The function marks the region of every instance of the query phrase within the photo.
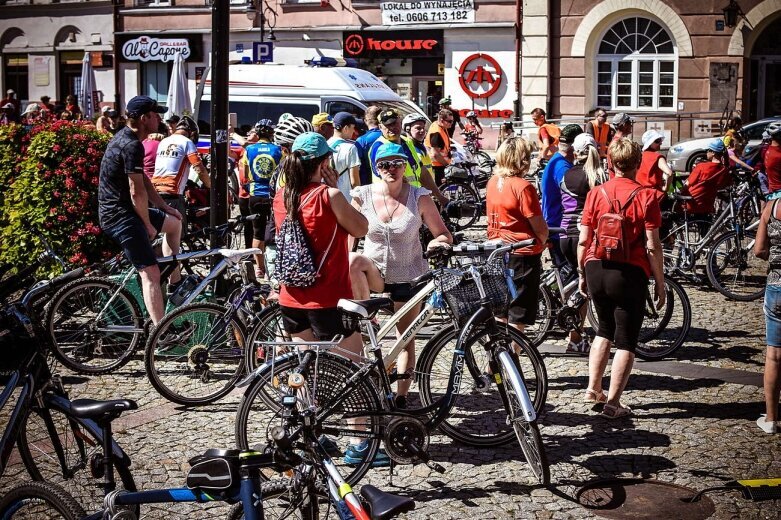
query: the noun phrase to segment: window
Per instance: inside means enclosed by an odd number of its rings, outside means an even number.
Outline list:
[[[4,84],[6,89],[14,89],[16,93],[16,99],[20,101],[28,100],[29,96],[28,84],[29,86],[28,59],[27,55],[7,54],[3,56],[4,66],[3,70],[4,74]]]
[[[652,110],[674,110],[677,92],[677,50],[668,32],[658,23],[649,19],[637,17],[630,17],[622,20],[613,25],[603,36],[598,49],[596,73],[596,105],[613,109]]]
[[[142,64],[142,93],[154,99],[159,103],[164,105],[167,103],[168,89],[172,67],[172,63],[155,62],[153,61]]]
[[[237,133],[244,135],[252,128],[259,119],[266,118],[276,122],[283,113],[290,113],[294,115],[311,121],[312,116],[320,112],[319,106],[314,102],[291,103],[287,101],[277,102],[229,101],[229,113],[237,113]],[[207,98],[203,98],[200,103],[197,115],[199,130],[202,135],[211,135],[211,101]]]

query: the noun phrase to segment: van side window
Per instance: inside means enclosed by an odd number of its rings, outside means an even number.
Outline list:
[[[353,114],[355,117],[363,119],[365,112],[363,109],[356,105],[348,102],[342,101],[328,101],[326,104],[326,111],[332,116],[340,112],[347,112]]]
[[[266,118],[276,122],[283,113],[290,113],[295,116],[302,117],[310,121],[312,117],[320,111],[318,105],[314,104],[275,103],[243,101],[230,101],[228,113],[237,113],[237,121],[238,127],[234,131],[245,136],[258,120]],[[211,135],[211,101],[205,99],[200,102],[197,119],[201,135]]]

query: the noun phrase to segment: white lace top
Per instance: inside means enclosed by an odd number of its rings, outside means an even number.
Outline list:
[[[419,235],[419,231],[423,222],[418,209],[418,197],[432,193],[424,188],[408,186],[408,196],[404,212],[387,224],[380,220],[373,203],[371,185],[357,187],[351,191],[351,195],[361,201],[361,212],[367,218],[369,225],[368,232],[364,240],[364,255],[373,261],[380,271],[386,283],[399,283],[408,282],[430,270],[428,264],[424,258]]]

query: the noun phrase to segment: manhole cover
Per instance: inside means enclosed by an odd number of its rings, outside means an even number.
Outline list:
[[[630,479],[596,481],[584,486],[576,493],[576,501],[596,515],[604,518],[637,520],[642,519],[674,518],[691,520],[708,519],[715,511],[715,506],[709,498],[703,496],[696,502],[690,503],[685,500],[694,495],[697,491],[684,487],[654,480]]]

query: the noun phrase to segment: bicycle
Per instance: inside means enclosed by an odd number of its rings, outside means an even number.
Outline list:
[[[482,138],[478,137],[475,132],[461,132],[465,140],[465,148],[472,156],[477,164],[477,167],[481,176],[486,178],[486,179],[490,177],[496,164],[495,160],[490,157],[487,153],[481,150],[482,147],[480,142]]]
[[[277,427],[272,433],[273,444],[263,451],[209,449],[204,454],[190,460],[191,468],[187,476],[185,488],[158,489],[141,491],[117,490],[113,477],[114,454],[108,448],[112,442],[112,422],[125,411],[137,408],[136,402],[128,400],[98,401],[84,399],[71,402],[72,413],[77,419],[93,421],[101,427],[106,455],[99,466],[106,476],[101,485],[105,496],[102,507],[95,513],[86,516],[80,505],[61,488],[44,483],[24,484],[13,489],[0,501],[0,518],[10,520],[14,518],[49,518],[53,510],[65,520],[130,520],[138,517],[137,511],[141,504],[162,503],[211,502],[220,501],[235,505],[227,517],[231,519],[262,520],[271,499],[282,513],[274,516],[281,518],[286,511],[296,509],[307,519],[319,518],[319,507],[314,473],[295,472],[304,478],[293,478],[283,482],[261,482],[260,471],[265,468],[274,468],[278,471],[292,471],[303,462],[296,448],[284,429]],[[364,486],[362,490],[363,504],[328,463],[327,457],[321,462],[327,470],[321,474],[326,479],[329,499],[333,501],[340,518],[369,518],[363,503],[372,511],[371,518],[388,518],[415,508],[413,499],[385,493],[371,486]],[[291,507],[290,498],[304,496],[303,500]]]
[[[271,423],[278,416],[278,394],[287,391],[285,384],[289,374],[299,374],[319,406],[315,418],[320,432],[334,436],[334,451],[345,452],[337,443],[348,437],[365,439],[367,454],[344,479],[354,485],[368,470],[382,438],[390,458],[398,463],[429,462],[426,452],[429,433],[439,427],[444,433],[458,441],[477,446],[495,446],[504,444],[514,437],[512,426],[506,423],[506,413],[502,399],[496,404],[490,391],[493,379],[483,371],[488,365],[480,353],[490,351],[500,339],[509,344],[515,344],[525,365],[531,366],[527,392],[534,407],[541,411],[547,392],[547,375],[540,355],[519,332],[512,328],[499,326],[487,339],[484,327],[475,328],[459,348],[452,343],[459,336],[454,324],[442,330],[429,343],[420,357],[414,374],[419,383],[422,408],[399,409],[390,388],[393,381],[413,376],[405,374],[388,375],[395,359],[407,343],[436,312],[439,303],[435,291],[442,291],[451,309],[462,300],[464,275],[463,270],[439,269],[422,276],[416,283],[427,285],[376,332],[371,322],[380,310],[393,308],[391,299],[375,298],[363,301],[341,300],[339,306],[350,330],[362,328],[369,339],[368,355],[373,358],[360,366],[336,354],[311,350],[314,346],[334,347],[337,342],[306,342],[310,350],[297,351],[295,342],[253,341],[250,346],[263,348],[266,362],[237,386],[247,386],[236,418],[236,444],[242,448],[256,443],[264,430],[262,425]],[[424,300],[426,304],[418,316],[396,342],[391,352],[384,358],[378,342],[393,330],[398,319]],[[475,398],[465,401],[461,386],[464,381],[474,382]],[[363,427],[353,430],[344,427],[347,420],[361,421]],[[293,350],[278,357],[267,351],[276,348]],[[496,303],[500,308],[507,304],[505,289]],[[500,254],[509,247],[495,249]]]
[[[446,167],[445,180],[438,188],[451,202],[442,211],[443,220],[451,225],[456,231],[470,228],[484,212],[484,199],[481,195],[477,179],[472,171],[476,163],[463,162]]]

